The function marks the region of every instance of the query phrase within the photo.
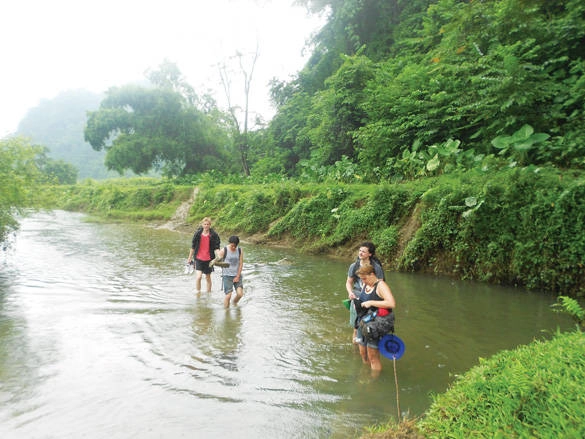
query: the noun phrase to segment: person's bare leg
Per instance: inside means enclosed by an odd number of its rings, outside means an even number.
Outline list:
[[[380,374],[382,370],[382,365],[380,357],[380,353],[378,349],[368,348],[367,353],[369,360],[372,372],[372,377],[377,378]]]
[[[230,304],[230,301],[232,293],[228,293],[230,294],[226,294],[224,298],[224,306],[225,308],[229,308]]]
[[[364,364],[369,364],[366,347],[360,344],[359,345],[359,350],[362,360]]]
[[[207,292],[210,293],[212,289],[212,287],[211,274],[206,274]]]
[[[202,273],[201,271],[197,270],[196,273],[196,289],[197,293],[200,293],[201,291]]]
[[[240,300],[243,296],[243,289],[242,287],[238,287],[236,290],[236,296],[234,299],[234,305],[237,305]]]

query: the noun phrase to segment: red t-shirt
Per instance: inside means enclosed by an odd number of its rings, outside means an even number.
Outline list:
[[[210,255],[210,237],[209,233],[208,235],[201,234],[200,239],[198,250],[196,257],[196,259],[200,260],[201,261],[209,261],[211,260]]]

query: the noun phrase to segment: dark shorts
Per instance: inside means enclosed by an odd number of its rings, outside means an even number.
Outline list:
[[[195,262],[195,270],[200,271],[204,274],[211,274],[214,270],[214,268],[209,266],[210,262],[211,261],[203,261],[196,259]]]

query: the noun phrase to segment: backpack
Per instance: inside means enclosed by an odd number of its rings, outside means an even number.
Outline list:
[[[227,252],[227,246],[224,246],[224,249],[223,256],[222,260],[225,261],[225,259]],[[238,255],[241,259],[241,248],[239,247],[237,247],[238,251]]]
[[[359,257],[358,257],[353,265],[353,269],[350,277],[357,279],[357,271],[359,270],[360,266],[360,261]],[[385,276],[382,264],[380,260],[375,256],[371,256],[370,259],[372,263],[372,264],[375,268],[375,264],[378,264],[381,269],[384,276],[381,280],[385,280]]]
[[[361,330],[362,335],[366,341],[369,340],[378,340],[383,336],[389,333],[394,333],[394,327],[395,317],[393,312],[383,317],[376,315],[377,311],[372,312],[369,312],[359,320],[357,327]]]
[[[395,314],[392,311],[385,316],[381,316],[377,315],[379,309],[374,307],[367,309],[361,306],[361,301],[358,299],[353,299],[356,310],[357,316],[354,327],[360,329],[363,337],[366,341],[371,340],[376,340],[389,333],[394,333]]]

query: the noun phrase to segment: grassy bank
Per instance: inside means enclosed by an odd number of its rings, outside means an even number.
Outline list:
[[[103,181],[86,180],[76,185],[46,186],[40,191],[37,202],[41,207],[83,212],[110,220],[161,221],[170,219],[176,211],[180,204],[189,198],[193,190],[191,186],[176,185],[166,180],[151,178],[134,178],[132,179],[114,179]]]
[[[376,242],[378,255],[389,270],[433,273],[466,279],[510,285],[577,297],[585,295],[585,174],[529,167],[507,169],[490,173],[478,171],[448,175],[397,184],[361,185],[327,184],[302,184],[289,180],[277,184],[237,185],[207,183],[201,186],[186,220],[193,228],[204,216],[210,216],[219,230],[241,234],[257,242],[285,242],[312,253],[322,253],[347,257],[355,251],[356,244],[365,239]],[[154,179],[133,179],[85,183],[72,186],[54,186],[43,192],[45,204],[64,209],[83,211],[112,219],[169,220],[180,204],[191,197],[193,187]]]
[[[585,425],[582,421],[585,414],[585,335],[579,331],[557,334],[548,342],[537,341],[510,351],[503,351],[488,359],[481,359],[480,364],[461,376],[445,393],[434,395],[431,406],[422,419],[407,421],[400,424],[390,423],[384,426],[370,427],[371,432],[361,437],[365,439],[422,438],[585,438]]]
[[[399,271],[425,272],[481,281],[519,286],[559,294],[582,296],[585,292],[585,181],[583,173],[563,173],[555,169],[515,168],[494,173],[470,172],[459,175],[453,174],[398,184],[362,185],[322,184],[306,185],[290,182],[273,185],[217,185],[202,188],[190,212],[190,220],[195,223],[205,216],[210,216],[219,228],[249,235],[256,234],[259,240],[285,240],[308,252],[348,255],[348,250],[364,239],[372,240],[378,247],[377,253],[388,268]]]
[[[548,342],[536,341],[529,345],[510,351],[503,351],[479,364],[466,373],[463,379],[459,381],[444,394],[436,396],[421,426],[427,437],[515,437],[580,438],[585,437],[585,364],[585,336],[579,332],[558,335]]]

